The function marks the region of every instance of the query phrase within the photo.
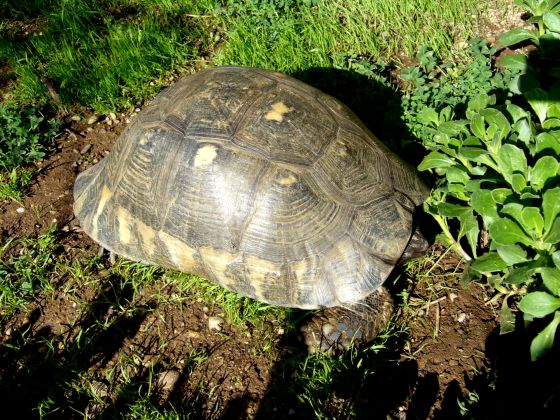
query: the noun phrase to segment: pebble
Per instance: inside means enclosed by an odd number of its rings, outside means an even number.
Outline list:
[[[169,370],[165,371],[158,375],[157,384],[162,390],[167,391],[172,391],[180,377],[180,373],[175,370]]]
[[[85,154],[91,149],[92,145],[93,144],[87,144],[80,150],[80,154]]]
[[[451,302],[455,302],[453,301],[458,298],[458,295],[452,292],[453,293],[449,293],[449,298]]]
[[[87,124],[91,125],[98,121],[99,116],[92,115],[94,116],[92,116],[88,119]]]
[[[220,317],[215,316],[211,316],[208,320],[208,327],[210,331],[214,330],[221,331],[222,327],[220,326],[223,324],[224,320]]]
[[[285,332],[284,328],[279,328],[277,331],[277,335],[284,335],[285,333]]]
[[[71,118],[72,121],[80,121],[81,119],[81,117],[77,115],[73,115]]]
[[[457,317],[457,321],[460,323],[462,323],[466,320],[467,316],[466,313],[460,313]]]
[[[22,207],[18,207],[16,210],[16,212],[20,214],[23,213],[24,213],[25,209]]]
[[[116,114],[114,112],[110,112],[109,114],[109,118],[113,121],[117,120],[116,119]]]
[[[450,365],[448,366],[457,366],[459,364],[457,360],[453,359],[451,359],[448,364]]]

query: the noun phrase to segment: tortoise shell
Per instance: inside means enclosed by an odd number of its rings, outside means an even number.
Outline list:
[[[199,72],[180,81],[163,92],[129,124],[116,143],[110,155],[78,176],[74,190],[74,212],[86,233],[105,248],[124,257],[200,275],[241,294],[276,305],[304,308],[330,307],[360,300],[381,286],[402,254],[412,235],[412,213],[429,192],[413,169],[388,150],[345,105],[322,92],[286,75],[258,69],[239,67],[220,67]]]

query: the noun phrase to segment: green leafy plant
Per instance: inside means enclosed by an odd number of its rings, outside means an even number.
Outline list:
[[[509,83],[513,96],[509,99],[498,99],[482,91],[469,100],[463,118],[458,118],[453,107],[448,105],[441,109],[426,107],[417,113],[424,135],[424,144],[430,151],[419,166],[419,170],[430,170],[438,177],[436,187],[425,204],[425,209],[436,218],[450,244],[470,263],[465,280],[484,279],[499,292],[494,299],[502,299],[501,328],[502,333],[511,331],[514,325],[508,299],[515,295],[521,296],[518,306],[527,321],[545,317],[545,328],[533,339],[530,350],[532,359],[536,360],[553,346],[556,328],[560,323],[560,74],[556,55],[549,55],[552,47],[542,48],[547,41],[560,41],[560,1],[523,1],[518,3],[535,14],[532,20],[537,26],[537,31],[516,29],[503,35],[500,40],[502,47],[529,40],[539,47],[539,56],[532,64],[525,56],[513,55],[501,61],[502,65],[518,73]],[[463,246],[468,244],[469,254]]]
[[[52,147],[53,140],[59,132],[61,126],[61,122],[53,118],[47,119],[43,114],[40,108],[33,106],[21,111],[14,105],[4,105],[0,103],[0,170],[11,171],[16,167],[36,162],[44,158],[48,149]]]

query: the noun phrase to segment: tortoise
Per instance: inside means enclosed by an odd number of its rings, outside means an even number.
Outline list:
[[[413,213],[429,192],[413,168],[387,149],[345,105],[327,94],[287,75],[255,68],[226,66],[203,70],[186,77],[165,90],[126,127],[109,156],[77,176],[74,189],[74,212],[84,231],[103,248],[129,259],[200,275],[228,289],[269,304],[306,309],[323,309],[302,328],[303,337],[310,350],[341,350],[371,340],[391,312],[391,298],[382,285],[398,262],[422,254],[428,244],[413,223]]]

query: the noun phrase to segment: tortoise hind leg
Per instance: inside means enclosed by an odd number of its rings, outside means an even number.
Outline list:
[[[393,312],[393,300],[385,287],[381,287],[363,300],[343,307],[334,307],[325,309],[315,316],[300,329],[301,335],[310,353],[316,352],[337,353],[347,350],[352,345],[359,346],[372,340],[382,331]]]

